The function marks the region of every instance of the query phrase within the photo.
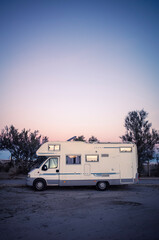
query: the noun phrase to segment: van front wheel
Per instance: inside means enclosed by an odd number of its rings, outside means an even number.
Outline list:
[[[101,182],[103,181],[99,182],[98,182],[96,186],[97,188],[97,190],[103,191],[107,189],[108,187],[108,183],[106,182]]]
[[[43,191],[46,187],[46,184],[44,180],[42,179],[36,179],[34,182],[33,187],[34,185],[35,190],[39,191]]]

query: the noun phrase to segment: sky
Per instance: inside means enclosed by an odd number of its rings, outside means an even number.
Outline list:
[[[119,137],[125,134],[124,121],[128,112],[143,109],[149,113],[148,120],[152,123],[152,127],[159,131],[159,26],[159,0],[153,0],[36,0],[0,0],[0,126],[0,130],[12,124],[20,130],[25,129],[38,130],[44,136],[48,136],[50,141],[64,141],[73,136],[85,135],[86,140],[93,135],[101,141],[121,141]]]

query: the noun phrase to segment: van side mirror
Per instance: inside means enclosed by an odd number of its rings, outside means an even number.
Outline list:
[[[46,171],[47,169],[47,165],[44,164],[42,168],[43,171]]]

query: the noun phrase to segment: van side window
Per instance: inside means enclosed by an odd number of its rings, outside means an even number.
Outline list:
[[[79,155],[66,155],[66,164],[81,164],[81,156]]]
[[[48,169],[53,169],[58,167],[58,158],[49,158],[49,160],[44,164],[46,165]]]
[[[120,147],[120,152],[132,152],[132,147]]]
[[[95,155],[94,154],[90,155],[86,155],[85,158],[86,162],[98,162],[99,160],[99,155]]]

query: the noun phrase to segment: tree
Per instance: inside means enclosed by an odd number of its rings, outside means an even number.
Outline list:
[[[141,173],[142,167],[144,162],[148,161],[149,162],[152,158],[153,160],[154,149],[155,143],[156,145],[159,141],[159,136],[158,132],[154,129],[151,130],[151,126],[153,125],[146,120],[148,113],[143,110],[139,111],[135,111],[129,112],[125,119],[125,122],[126,134],[120,137],[121,138],[123,142],[129,141],[135,143],[137,147],[138,153],[138,157],[139,173]]]
[[[97,137],[91,136],[88,141],[89,143],[98,142],[100,141],[96,138]]]
[[[22,168],[26,170],[28,169],[36,156],[36,152],[38,148],[39,148],[41,144],[48,141],[48,137],[42,137],[37,130],[33,132],[32,131],[23,129],[20,133],[12,124],[10,127],[6,126],[1,132],[0,139],[0,149],[6,149],[10,151],[12,156],[12,160],[16,160],[14,162]]]
[[[84,136],[82,135],[80,136],[79,136],[73,139],[75,141],[80,141],[85,142],[86,141]]]

